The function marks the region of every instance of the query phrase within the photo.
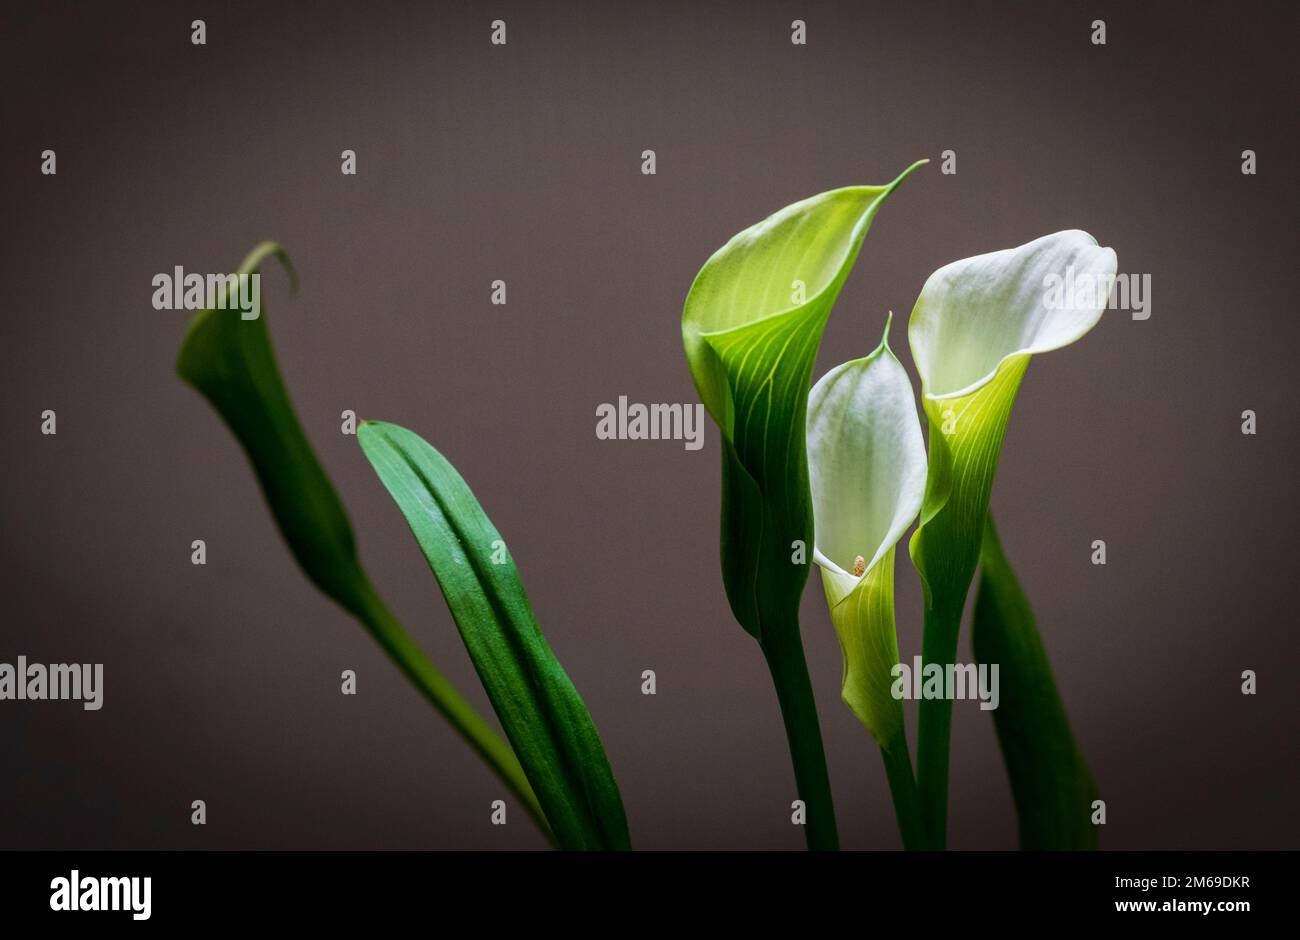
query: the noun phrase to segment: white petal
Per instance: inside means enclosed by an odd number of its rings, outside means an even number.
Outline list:
[[[1019,247],[963,259],[940,268],[927,279],[909,321],[909,338],[925,396],[937,398],[969,393],[989,380],[1003,360],[1015,354],[1046,352],[1073,343],[1096,324],[1104,310],[1116,270],[1116,258],[1113,249],[1100,247],[1088,233],[1072,229],[1043,237]],[[1094,285],[1091,298],[1065,288]],[[1061,282],[1060,294],[1054,294],[1057,278]]]
[[[833,368],[813,387],[809,399],[807,427],[808,462],[815,523],[814,560],[825,569],[838,597],[846,595],[860,579],[852,574],[856,557],[862,555],[868,572],[899,539],[920,511],[927,473],[926,455],[912,387],[906,372],[884,340],[871,355]]]

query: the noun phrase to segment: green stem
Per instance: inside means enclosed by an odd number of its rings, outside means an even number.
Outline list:
[[[908,851],[925,850],[931,847],[910,757],[905,739],[896,745],[881,750],[896,815],[904,847]]]
[[[353,610],[396,665],[512,792],[554,848],[559,846],[527,777],[511,746],[497,734],[438,669],[395,619],[368,584],[358,610]]]
[[[917,741],[917,783],[926,828],[935,849],[944,849],[946,844],[947,798],[952,709],[953,701],[942,695],[936,698],[922,697],[919,703],[919,717]],[[932,662],[944,669],[955,661],[958,634],[960,623],[960,608],[955,616],[945,610],[935,607],[926,610],[922,647],[923,673]]]
[[[813,692],[798,628],[797,620],[790,628],[775,631],[761,646],[774,683],[785,727],[795,775],[797,795],[806,808],[805,837],[809,850],[838,850],[839,843],[826,761]]]

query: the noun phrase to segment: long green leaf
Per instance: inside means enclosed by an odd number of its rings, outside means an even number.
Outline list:
[[[200,312],[192,320],[178,356],[177,369],[179,376],[210,401],[244,448],[282,536],[305,574],[318,588],[355,616],[412,682],[514,792],[545,834],[551,836],[544,814],[514,753],[437,669],[385,607],[358,562],[352,529],[341,503],[298,422],[276,364],[264,315],[244,321],[238,309],[229,310],[218,307]],[[277,244],[266,242],[254,249],[237,270],[239,279],[250,277],[268,257],[278,258],[294,278],[288,258]]]
[[[972,646],[977,662],[1000,664],[1000,704],[993,715],[1018,814],[1021,848],[1028,850],[1096,849],[1098,829],[1091,823],[1092,803],[1097,799],[1097,789],[1071,731],[1028,600],[1006,558],[991,517],[984,528],[980,565],[980,578],[973,618]]]
[[[361,447],[406,519],[437,580],[486,691],[562,847],[576,849],[629,849],[627,824],[619,792],[598,733],[578,693],[540,632],[517,570],[500,536],[460,475],[448,461],[416,433],[388,423],[367,421],[357,430]]]
[[[885,199],[918,163],[887,186],[856,186],[830,191],[793,204],[734,236],[703,265],[683,305],[682,329],[686,355],[699,395],[722,434],[722,492],[721,555],[724,586],[734,617],[760,644],[774,681],[787,732],[798,792],[807,809],[806,834],[810,848],[836,848],[838,840],[823,748],[798,625],[798,606],[808,573],[806,559],[812,544],[812,519],[804,435],[811,372],[825,324],[871,224]],[[801,545],[805,563],[795,563]]]

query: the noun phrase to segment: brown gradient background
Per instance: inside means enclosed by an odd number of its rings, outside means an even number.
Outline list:
[[[672,442],[600,442],[593,435],[599,402],[697,400],[679,342],[680,306],[698,266],[733,233],[794,200],[842,184],[886,182],[918,156],[932,158],[882,209],[826,332],[816,373],[872,349],[892,308],[897,352],[909,366],[905,321],[926,274],[945,262],[1079,226],[1117,250],[1121,271],[1152,274],[1152,319],[1111,312],[1081,343],[1032,364],[1012,420],[993,499],[1006,544],[1031,596],[1075,730],[1109,806],[1104,848],[1297,847],[1296,440],[1296,6],[1277,1],[1204,12],[1178,3],[800,3],[559,4],[6,3],[3,26],[5,270],[0,660],[104,662],[105,709],[92,714],[71,703],[0,702],[0,847],[533,848],[544,844],[517,807],[505,829],[488,825],[489,803],[504,790],[394,669],[363,630],[304,580],[278,536],[240,449],[212,410],[172,373],[187,314],[152,310],[150,279],[157,271],[230,269],[262,238],[280,239],[302,273],[299,296],[270,268],[263,291],[282,369],[305,428],[349,509],[365,564],[397,615],[476,704],[488,708],[434,581],[399,514],[338,418],[345,408],[423,433],[458,466],[510,544],[546,634],[592,710],[622,787],[635,844],[643,848],[799,848],[802,833],[788,822],[793,781],[774,695],[757,647],[731,619],[718,572],[719,439],[712,424],[699,453]],[[878,750],[838,698],[840,655],[814,571],[802,621],[846,848],[899,845]],[[1014,848],[1015,818],[991,720],[972,703],[957,704],[954,729],[950,843],[957,848]],[[900,557],[898,614],[903,657],[919,652],[920,598],[914,569]],[[358,670],[360,695],[340,696],[339,673]],[[508,46],[488,44],[495,17],[509,21]],[[192,18],[207,19],[208,46],[189,44]],[[39,175],[42,149],[58,151],[58,176]],[[39,435],[44,408],[58,410],[58,436]],[[207,800],[209,825],[189,824],[191,800]],[[808,21],[808,46],[788,42],[793,18]],[[1244,668],[1259,671],[1259,695],[1240,695]],[[339,174],[342,149],[358,152],[358,176]],[[208,566],[189,564],[193,538],[207,540]],[[508,306],[488,302],[494,278],[508,281]],[[937,156],[957,150],[958,175],[941,176]],[[644,668],[657,670],[659,695],[639,694]],[[1239,173],[1244,148],[1258,151],[1259,175]],[[1259,412],[1258,436],[1239,433],[1245,408]],[[1090,22],[1106,19],[1109,44],[1090,44]],[[644,148],[658,152],[658,176],[639,173]],[[1094,538],[1107,540],[1108,566],[1089,563]]]

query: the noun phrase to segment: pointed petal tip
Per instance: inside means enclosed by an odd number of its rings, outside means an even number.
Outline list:
[[[297,272],[288,254],[279,242],[273,240],[265,240],[256,246],[245,258],[240,267],[241,273],[251,273],[259,269],[263,261],[269,257],[273,257],[280,261],[289,278],[291,297],[297,294],[299,282]]]
[[[892,181],[886,187],[887,191],[891,192],[909,176],[921,166],[930,162],[929,158],[923,158],[916,161],[906,168]]]

